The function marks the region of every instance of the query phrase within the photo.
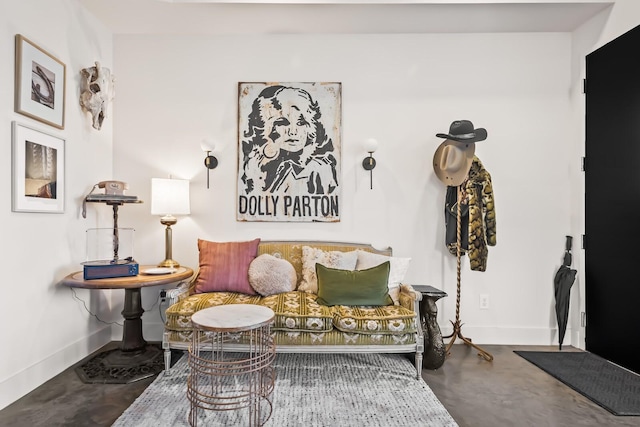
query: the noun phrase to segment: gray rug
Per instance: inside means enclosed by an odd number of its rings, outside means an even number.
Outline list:
[[[273,412],[265,426],[279,427],[303,425],[308,426],[354,426],[381,427],[404,426],[457,427],[456,423],[423,380],[416,380],[414,366],[404,355],[382,354],[278,354],[275,363],[277,377],[273,394]],[[170,376],[165,376],[163,372],[115,422],[113,427],[133,427],[188,426],[189,401],[186,396],[186,381],[188,374],[188,357],[184,356],[173,368]],[[247,425],[246,409],[218,412],[206,411],[205,418],[199,418],[198,426],[215,426]]]

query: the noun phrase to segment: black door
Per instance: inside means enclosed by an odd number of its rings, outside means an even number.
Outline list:
[[[586,57],[586,115],[585,222],[586,244],[585,252],[586,292],[586,350],[640,374],[640,251],[638,247],[640,240],[640,25],[590,54]]]

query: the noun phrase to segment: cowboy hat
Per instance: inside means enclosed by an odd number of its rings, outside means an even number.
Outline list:
[[[449,133],[447,134],[439,133],[435,135],[438,137],[463,142],[475,142],[485,140],[487,137],[487,131],[483,128],[474,129],[473,123],[468,120],[456,120],[450,126]]]
[[[475,143],[471,142],[462,142],[448,139],[441,143],[434,154],[433,163],[434,171],[439,180],[448,186],[460,186],[465,179],[470,169],[473,159],[475,151]]]

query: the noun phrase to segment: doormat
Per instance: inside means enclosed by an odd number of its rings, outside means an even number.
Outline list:
[[[148,344],[142,351],[123,352],[118,348],[101,352],[82,363],[75,370],[80,379],[85,383],[114,384],[128,384],[155,376],[164,370],[164,353],[160,345]],[[172,367],[184,352],[171,350]]]
[[[589,399],[617,416],[640,416],[640,376],[616,365],[590,352],[550,352],[528,351],[513,351],[517,354]]]

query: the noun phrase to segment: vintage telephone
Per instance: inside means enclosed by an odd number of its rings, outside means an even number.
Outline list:
[[[128,189],[128,184],[124,182],[120,181],[110,180],[102,181],[97,184],[96,183],[97,187],[105,190],[105,194],[110,195],[124,195],[124,191]]]
[[[139,203],[137,196],[133,196],[125,195],[125,191],[128,190],[128,184],[122,181],[112,180],[104,180],[106,181],[101,181],[94,185],[89,193],[85,197],[83,201],[82,216],[86,219],[86,202],[103,202],[111,205],[126,203]],[[104,193],[95,193],[96,189],[104,189]]]

